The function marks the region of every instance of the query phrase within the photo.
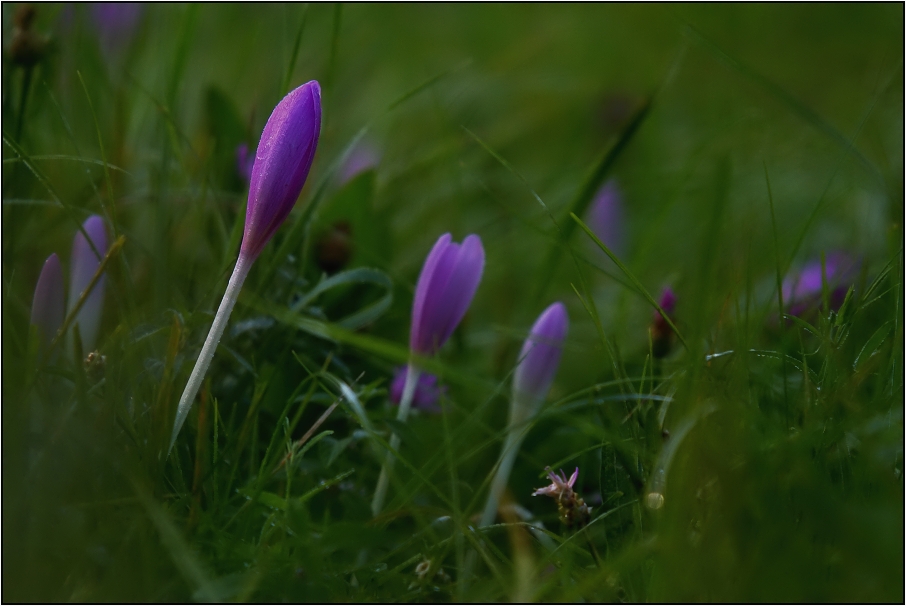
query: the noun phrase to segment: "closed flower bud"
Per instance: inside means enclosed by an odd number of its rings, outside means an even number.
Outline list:
[[[246,184],[250,181],[255,160],[255,154],[250,151],[248,144],[242,143],[237,146],[235,151],[236,155],[236,169],[237,173]]]
[[[514,426],[521,423],[534,413],[549,391],[558,367],[561,354],[562,343],[568,330],[568,317],[564,304],[557,302],[551,305],[539,316],[523,346],[519,356],[519,362],[514,374],[510,423]]]
[[[257,258],[263,248],[289,214],[301,192],[313,162],[321,128],[321,93],[319,83],[311,81],[292,91],[277,105],[267,122],[258,145],[251,176],[244,234],[240,254],[252,259]]]
[[[92,5],[91,11],[92,19],[96,28],[100,45],[104,54],[108,60],[114,60],[126,50],[134,37],[142,16],[144,8],[142,3],[118,2],[99,2]]]
[[[622,203],[622,195],[615,180],[611,179],[600,188],[594,198],[587,212],[587,225],[607,247],[616,254],[620,254],[622,250],[624,226]]]
[[[482,276],[485,258],[480,238],[475,235],[468,235],[461,245],[452,241],[452,236],[448,233],[440,237],[427,257],[418,280],[413,307],[410,337],[410,350],[423,355],[432,355],[445,343],[464,316],[474,296]]]
[[[82,227],[89,237],[94,246],[94,251],[81,231],[77,232],[74,238],[70,266],[70,288],[68,309],[72,310],[93,278],[107,249],[107,234],[103,220],[98,215],[93,215],[84,222]],[[93,351],[102,315],[105,283],[105,276],[102,275],[88,295],[81,309],[75,317],[73,324],[78,326],[82,343],[85,351]]]
[[[39,277],[34,292],[30,323],[37,327],[39,340],[42,351],[47,349],[64,321],[64,308],[65,304],[63,278],[60,261],[56,254],[51,254],[46,260]]]
[[[655,358],[663,358],[668,354],[672,346],[673,338],[673,332],[663,316],[655,310],[651,326],[652,353]],[[666,287],[663,291],[659,303],[660,306],[672,321],[676,303],[676,296],[670,287]]]

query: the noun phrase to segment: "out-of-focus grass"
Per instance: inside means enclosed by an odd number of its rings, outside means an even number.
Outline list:
[[[33,29],[51,43],[28,77],[9,52],[17,4],[3,4],[3,599],[8,601],[277,600],[897,601],[903,599],[903,8],[896,5],[442,6],[322,5],[145,6],[135,30],[114,54],[102,52],[90,6],[39,5]],[[176,404],[220,297],[241,236],[245,187],[235,168],[235,146],[255,144],[269,112],[287,90],[313,78],[323,85],[324,125],[315,165],[296,211],[257,262],[172,458],[163,457]],[[488,254],[485,276],[467,318],[432,367],[449,387],[443,416],[419,415],[397,426],[385,392],[394,366],[404,361],[413,283],[430,244],[445,231],[480,234]],[[99,351],[107,357],[103,376],[87,373],[68,351],[41,369],[27,353],[30,300],[44,258],[57,251],[66,267],[76,226],[96,212],[127,242],[109,269]],[[556,383],[517,458],[507,496],[553,532],[554,552],[511,517],[482,533],[472,530],[503,436],[511,371],[521,342],[536,315],[553,300],[565,301],[572,321]],[[651,304],[571,220],[602,179],[614,176],[625,196],[623,264],[652,296],[671,284],[679,297],[675,322],[688,343],[657,364],[648,357]],[[823,309],[799,322],[778,320],[776,278],[836,249],[863,259],[849,302],[839,314]],[[578,535],[561,526],[552,501],[530,496],[548,465],[576,466],[595,521]],[[321,278],[316,240],[339,219],[351,223],[355,249],[348,269],[371,267],[306,300]],[[385,513],[372,520],[368,506],[390,429],[401,433],[403,444]],[[342,186],[337,177],[357,135],[380,152],[379,165]],[[341,405],[285,467],[287,450],[342,393]],[[477,548],[476,577],[463,579],[464,560]],[[645,507],[654,488],[664,495],[662,509]],[[368,307],[368,314],[344,328],[340,321]]]

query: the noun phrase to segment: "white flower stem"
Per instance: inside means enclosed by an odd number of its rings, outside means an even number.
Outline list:
[[[494,521],[502,494],[505,489],[524,435],[520,429],[510,426],[501,454],[499,464],[491,484],[486,504],[478,525],[479,528],[489,525]]]
[[[406,421],[412,403],[420,372],[414,365],[410,364],[407,367],[407,372],[401,401],[398,409],[397,420],[402,423]],[[373,516],[377,516],[382,509],[385,500],[389,482],[389,474],[392,470],[395,460],[392,453],[388,452],[380,474],[371,506]],[[389,445],[395,450],[399,449],[400,437],[394,433],[391,437]]]
[[[171,452],[177,436],[189,412],[222,336],[239,293],[252,265],[254,259],[240,253],[226,290],[204,344],[180,400],[177,411],[167,455]]]

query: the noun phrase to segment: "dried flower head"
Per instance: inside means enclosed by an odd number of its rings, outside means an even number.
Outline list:
[[[568,526],[584,526],[590,519],[591,510],[580,496],[573,489],[579,473],[578,466],[568,480],[562,470],[559,475],[547,467],[548,477],[551,481],[551,485],[536,490],[531,496],[550,496],[556,500],[561,521]]]

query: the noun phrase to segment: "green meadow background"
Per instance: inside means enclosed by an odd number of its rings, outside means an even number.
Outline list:
[[[901,4],[444,5],[320,4],[147,5],[117,48],[106,48],[91,6],[39,4],[30,31],[42,52],[28,67],[12,52],[18,3],[4,3],[2,93],[2,600],[7,601],[363,601],[896,602],[904,600],[903,321],[904,13]],[[191,415],[168,459],[166,448],[178,400],[222,295],[239,247],[247,191],[236,167],[236,146],[255,145],[271,110],[288,91],[314,78],[322,84],[323,122],[316,160],[295,210],[255,264]],[[467,317],[429,368],[447,388],[442,415],[418,414],[400,427],[386,393],[394,369],[406,361],[412,296],[421,265],[437,237],[480,235],[488,261]],[[99,214],[123,245],[109,260],[98,350],[106,364],[90,370],[70,348],[44,365],[28,328],[35,282],[46,257],[56,251],[67,275],[73,235],[90,214]],[[538,313],[558,299],[569,309],[570,328],[553,388],[520,450],[505,501],[524,508],[486,529],[474,529],[504,436],[511,374],[522,342]],[[839,311],[820,304],[799,320],[779,319],[777,280],[838,250],[860,260],[847,303]],[[598,187],[613,177],[623,195],[617,265],[598,249],[569,213],[582,218]],[[581,532],[562,526],[552,500],[533,496],[547,465],[580,472],[576,488],[592,508],[592,523]],[[650,356],[651,299],[669,285],[677,293],[676,325],[683,338],[662,361]],[[323,279],[318,242],[340,220],[351,226],[351,259],[330,288],[306,297]],[[392,429],[404,439],[385,510],[372,519],[369,504]],[[376,151],[377,163],[348,182],[341,178],[344,162],[364,145]],[[302,449],[291,448],[342,393],[345,397]],[[663,494],[663,507],[649,508],[649,492]]]

